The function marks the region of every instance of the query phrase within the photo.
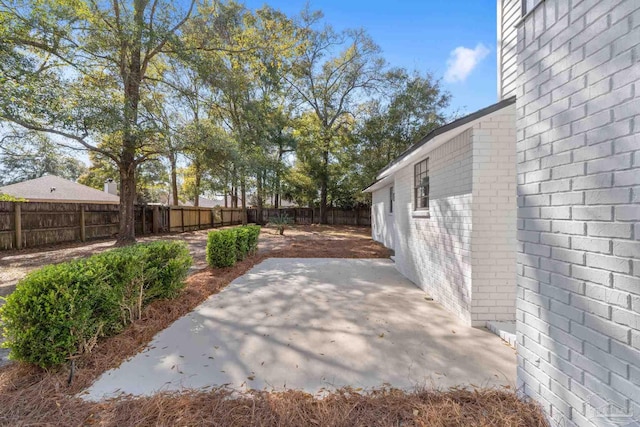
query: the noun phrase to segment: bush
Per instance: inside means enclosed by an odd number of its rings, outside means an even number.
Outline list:
[[[248,225],[229,229],[213,231],[209,232],[206,251],[207,263],[214,268],[231,267],[238,261],[243,260],[247,255],[254,254],[257,250],[259,236],[261,227],[256,225]]]
[[[208,235],[206,254],[207,263],[211,266],[216,268],[229,267],[235,265],[236,259],[236,234],[235,229],[228,229],[224,230],[211,231]]]
[[[248,232],[248,250],[251,255],[256,252],[258,248],[258,242],[261,229],[260,225],[248,225],[244,227]]]
[[[287,225],[293,224],[293,221],[288,215],[280,213],[279,215],[269,218],[269,225],[275,226],[279,234],[283,236]]]
[[[250,231],[245,227],[239,227],[234,229],[236,233],[236,260],[239,261],[244,259],[248,255],[249,251],[249,247],[248,245],[249,241],[249,237]]]
[[[148,302],[154,299],[170,298],[174,298],[184,286],[184,281],[188,275],[188,271],[191,266],[193,261],[188,249],[187,245],[182,242],[158,241],[138,246],[141,246],[145,249],[147,254],[145,274],[145,281],[150,284],[146,294]]]
[[[6,299],[6,304],[0,308],[0,319],[4,324],[5,346],[11,349],[10,358],[46,367],[54,366],[65,362],[69,357],[91,351],[99,337],[112,335],[120,331],[129,323],[140,318],[143,305],[155,299],[175,296],[182,287],[192,261],[185,244],[177,242],[155,242],[107,251],[85,259],[47,266],[28,275],[18,283],[16,290]]]

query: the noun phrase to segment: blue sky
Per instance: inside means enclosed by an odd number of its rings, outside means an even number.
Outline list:
[[[338,30],[348,28],[364,28],[381,47],[385,57],[391,65],[431,72],[437,77],[443,79],[443,87],[453,95],[451,110],[469,113],[497,102],[496,77],[496,0],[309,0],[310,8],[322,10],[326,21]],[[307,4],[306,0],[245,0],[244,4],[253,9],[261,6],[265,3],[290,15],[297,14]]]

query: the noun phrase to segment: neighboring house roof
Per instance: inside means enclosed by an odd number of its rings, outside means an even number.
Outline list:
[[[201,196],[199,196],[199,207],[208,208],[221,207],[225,207],[225,200],[223,196],[216,196],[212,199]],[[194,201],[187,201],[185,202],[179,202],[178,205],[181,206],[194,206]],[[227,203],[230,208],[232,201],[232,197],[227,195]],[[171,202],[173,201],[173,197],[169,195],[169,201]],[[241,199],[242,198],[238,197],[238,203],[241,204]]]
[[[442,136],[448,139],[453,138],[455,133],[461,133],[474,122],[479,120],[493,113],[515,104],[516,98],[515,96],[506,99],[470,114],[433,130],[426,135],[403,152],[395,159],[377,173],[375,181],[363,190],[363,192],[369,192],[374,190],[378,183],[392,175],[392,170],[418,150],[430,142],[437,139]]]
[[[118,196],[102,191],[53,175],[47,175],[42,177],[5,186],[0,188],[0,193],[7,194],[19,198],[23,198],[29,201],[66,202],[85,203],[99,203],[103,204],[112,203],[119,203],[120,200]]]

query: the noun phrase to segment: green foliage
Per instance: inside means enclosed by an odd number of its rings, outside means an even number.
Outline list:
[[[237,261],[243,260],[247,256],[249,252],[249,247],[248,245],[249,241],[249,237],[250,231],[244,227],[238,227],[234,229],[236,233],[236,257]]]
[[[249,225],[242,227],[248,231],[248,252],[251,254],[257,252],[258,246],[258,242],[261,229],[260,225]]]
[[[111,250],[85,259],[47,266],[30,274],[20,281],[16,289],[6,300],[6,304],[0,308],[0,319],[4,325],[5,346],[11,349],[10,358],[46,367],[58,365],[76,355],[90,352],[100,337],[118,333],[128,324],[141,317],[143,306],[154,299],[174,297],[182,287],[192,260],[184,243],[160,241]]]
[[[0,133],[5,133],[0,144],[0,185],[5,185],[41,177],[45,175],[54,175],[74,181],[87,169],[82,162],[74,158],[70,153],[59,146],[45,135],[34,132],[21,132],[10,126],[0,123]]]
[[[256,225],[248,225],[229,229],[213,231],[209,232],[206,251],[207,261],[209,265],[216,268],[231,267],[238,261],[242,260],[257,251],[259,234],[261,227]]]
[[[7,194],[1,193],[0,194],[0,202],[26,202],[27,200],[23,198],[18,198]]]
[[[236,259],[236,233],[235,229],[226,229],[224,230],[218,230],[209,232],[208,236],[206,252],[207,263],[211,266],[216,268],[229,267],[235,265]]]
[[[166,169],[162,162],[154,159],[143,163],[138,166],[136,173],[136,203],[167,203],[167,189],[169,185],[169,177]],[[98,153],[89,152],[90,167],[78,178],[78,183],[97,189],[102,190],[107,179],[114,179],[119,185],[120,175],[116,162]],[[110,138],[106,138],[102,145]]]
[[[283,235],[285,230],[286,226],[291,224],[293,222],[292,220],[288,215],[284,214],[279,214],[278,216],[270,217],[269,220],[269,224],[276,227],[280,235]]]

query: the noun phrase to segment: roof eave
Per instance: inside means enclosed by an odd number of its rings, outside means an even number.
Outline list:
[[[465,125],[473,122],[502,109],[515,103],[516,97],[512,96],[468,115],[433,130],[417,142],[412,145],[386,166],[377,173],[375,177],[380,177],[411,154],[438,136],[452,131]],[[371,188],[371,184],[368,188],[367,189]]]

